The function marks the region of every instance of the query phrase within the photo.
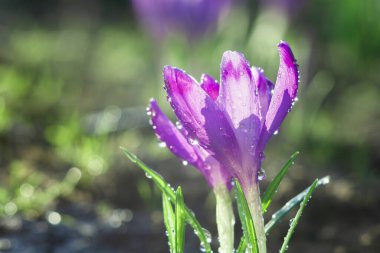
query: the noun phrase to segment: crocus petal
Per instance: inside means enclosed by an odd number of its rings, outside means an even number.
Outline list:
[[[160,140],[166,144],[166,145],[171,151],[173,153],[181,159],[186,161],[195,166],[198,157],[195,151],[193,146],[189,144],[186,138],[178,129],[164,114],[160,109],[155,100],[150,100],[150,111],[153,128],[157,136]]]
[[[241,53],[226,51],[223,56],[221,66],[221,88],[218,100],[221,107],[227,113],[232,124],[241,149],[245,157],[243,163],[245,163],[244,168],[252,167],[252,162],[256,148],[260,132],[261,125],[259,115],[260,117],[258,98],[251,70],[249,64]]]
[[[209,75],[207,74],[203,74],[201,78],[201,86],[204,91],[215,101],[217,98],[219,94],[219,85],[216,80]]]
[[[232,186],[230,183],[232,176],[228,170],[217,160],[212,156],[204,149],[199,145],[197,146],[193,146],[199,158],[197,167],[205,177],[210,186],[214,187],[220,184],[225,184],[230,190]]]
[[[219,161],[229,166],[234,166],[232,163],[236,162],[236,158],[240,157],[238,145],[233,131],[224,113],[214,101],[207,94],[194,79],[183,71],[179,69],[168,66],[164,68],[164,77],[165,85],[168,95],[168,99],[177,117],[189,133],[189,137],[194,139],[205,149]]]
[[[273,85],[265,76],[262,70],[258,68],[252,67],[252,71],[253,79],[255,83],[257,88],[257,92],[259,99],[258,99],[260,110],[260,119],[265,119],[269,106],[271,98],[271,93],[273,86]],[[264,120],[261,120],[262,124],[264,123]]]
[[[159,107],[156,101],[152,99],[150,102],[150,114],[154,130],[159,139],[164,142],[171,152],[181,159],[188,162],[191,165],[198,169],[204,176],[209,185],[213,187],[219,184],[230,185],[227,184],[231,177],[225,168],[214,158],[208,154],[208,152],[198,145],[193,145],[189,144],[185,136],[164,114]]]
[[[297,95],[298,83],[299,77],[298,66],[295,59],[290,47],[286,42],[282,42],[278,45],[278,49],[280,57],[280,64],[277,78],[272,97],[266,117],[261,139],[260,144],[261,148],[263,149],[270,136],[277,131],[288,112],[290,111],[295,100]]]

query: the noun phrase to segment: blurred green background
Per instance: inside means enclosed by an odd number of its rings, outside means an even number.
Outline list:
[[[220,22],[216,30],[197,40],[189,40],[184,36],[173,34],[161,39],[151,37],[140,24],[129,1],[84,0],[70,1],[2,0],[0,7],[0,251],[17,252],[168,252],[162,219],[160,193],[123,155],[118,146],[127,147],[174,185],[182,185],[186,202],[195,211],[201,222],[215,235],[213,199],[203,178],[195,169],[185,166],[165,149],[159,148],[145,112],[149,99],[155,97],[168,114],[174,118],[166,100],[161,72],[164,65],[178,66],[198,79],[202,73],[208,73],[218,79],[221,56],[225,50],[237,50],[243,52],[251,64],[263,68],[270,79],[275,80],[278,66],[277,44],[281,39],[290,42],[300,66],[301,80],[298,102],[283,124],[279,134],[269,143],[264,164],[269,181],[294,151],[299,150],[302,154],[281,188],[272,212],[318,177],[332,175],[332,183],[324,189],[317,191],[298,228],[288,252],[380,252],[380,240],[380,4],[379,0],[234,1],[230,11]],[[269,250],[276,251],[288,227],[286,221],[269,239]],[[197,240],[189,233],[187,252],[199,252]]]

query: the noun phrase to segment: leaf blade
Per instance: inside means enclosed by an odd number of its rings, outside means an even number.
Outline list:
[[[282,245],[280,251],[280,253],[284,253],[288,248],[288,245],[291,238],[294,232],[300,218],[306,205],[315,189],[316,189],[318,181],[320,180],[316,179],[310,187],[305,197],[304,197],[299,209],[297,212],[295,217],[291,223],[290,227]]]
[[[251,248],[248,246],[251,245],[253,253],[259,253],[257,238],[253,220],[243,191],[241,186],[237,179],[235,178],[234,180],[236,197],[238,205],[238,211],[239,215],[243,228],[243,235],[244,233],[246,247],[247,247]]]
[[[168,197],[164,192],[162,195],[162,199],[164,223],[167,231],[167,235],[169,240],[169,245],[170,251],[171,253],[175,253],[176,247],[176,242],[174,233],[175,229],[175,215],[170,201]]]
[[[180,185],[177,189],[176,193],[175,208],[175,229],[176,253],[184,253],[185,223],[184,206],[184,202],[181,188]]]
[[[303,191],[294,197],[285,204],[285,205],[272,215],[272,219],[265,225],[265,230],[266,234],[270,234],[268,233],[281,221],[283,217],[287,214],[298,204],[303,200],[310,188],[310,186]],[[326,176],[318,181],[316,185],[316,188],[322,185],[324,185],[328,184],[330,180],[330,176]]]
[[[153,170],[151,169],[144,163],[134,154],[125,148],[124,147],[120,147],[123,152],[131,162],[135,164],[147,174],[153,181],[158,187],[161,191],[165,192],[174,205],[175,203],[176,195],[174,190],[170,186],[163,178],[163,177]],[[196,233],[206,253],[211,253],[212,251],[210,244],[207,240],[205,233],[202,227],[197,219],[191,209],[185,206],[185,215],[187,221]]]
[[[236,253],[245,253],[246,251],[247,244],[244,236],[243,236],[240,241],[240,242],[236,251]]]
[[[267,189],[264,194],[262,200],[262,211],[264,214],[267,210],[271,202],[273,197],[277,190],[284,177],[287,173],[289,169],[296,159],[299,154],[299,151],[296,151],[290,158],[273,180],[267,188]]]

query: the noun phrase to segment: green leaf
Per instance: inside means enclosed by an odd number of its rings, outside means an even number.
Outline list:
[[[287,234],[285,238],[282,246],[280,250],[280,253],[284,253],[288,248],[288,245],[291,238],[294,232],[300,218],[306,205],[311,197],[311,196],[313,192],[316,188],[318,183],[318,179],[317,178],[311,186],[310,186],[308,191],[301,204],[299,209],[296,214],[295,218],[291,221],[290,227]]]
[[[247,244],[244,235],[241,239],[241,240],[236,251],[236,253],[245,253],[246,251]]]
[[[175,231],[176,245],[176,253],[183,253],[184,251],[185,231],[185,224],[186,226],[185,219],[185,215],[184,202],[181,187],[178,187],[176,193],[175,214],[175,223],[176,227]]]
[[[144,163],[139,159],[138,159],[136,155],[130,152],[126,148],[121,147],[122,150],[127,157],[141,169],[145,172],[146,176],[151,179],[162,192],[166,194],[172,203],[175,204],[176,194],[172,188],[158,173],[151,169]],[[185,214],[186,220],[194,230],[200,241],[203,248],[206,253],[211,253],[212,251],[210,244],[207,240],[206,234],[205,234],[204,230],[197,219],[196,219],[194,214],[189,208],[185,206]]]
[[[176,251],[176,243],[175,234],[174,232],[176,228],[175,227],[175,215],[173,210],[172,205],[167,195],[163,192],[162,195],[163,207],[163,211],[164,223],[167,231],[167,235],[169,240],[169,245],[170,251],[171,253],[175,253]]]
[[[273,214],[271,219],[265,226],[265,231],[267,234],[272,230],[274,226],[278,224],[286,214],[287,214],[297,205],[303,200],[311,188],[309,187],[294,197],[290,200],[280,209],[275,213]],[[316,188],[322,185],[328,184],[330,180],[330,176],[326,176],[318,181],[315,187]]]
[[[267,210],[271,202],[273,197],[277,190],[281,182],[291,166],[292,165],[299,154],[297,150],[290,158],[277,175],[267,188],[262,199],[262,211],[264,214]]]
[[[251,248],[252,246],[252,253],[257,253],[259,252],[257,240],[256,233],[253,221],[250,212],[247,201],[241,186],[237,179],[235,178],[234,180],[236,197],[237,201],[239,215],[243,228],[243,232],[245,239],[248,243],[247,247]]]

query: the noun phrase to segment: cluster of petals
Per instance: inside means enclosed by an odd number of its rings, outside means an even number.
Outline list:
[[[220,17],[231,6],[231,0],[133,0],[134,6],[140,20],[153,36],[157,38],[161,38],[174,31],[183,33],[192,39],[200,37],[215,27]]]
[[[230,186],[231,177],[237,177],[245,189],[257,183],[259,173],[264,155],[264,149],[271,136],[277,132],[282,122],[292,107],[296,99],[299,79],[298,67],[290,46],[285,42],[280,42],[278,46],[280,61],[277,79],[274,85],[266,76],[261,69],[251,66],[241,53],[227,50],[222,56],[221,67],[220,86],[215,79],[205,73],[201,78],[200,83],[180,69],[168,66],[163,69],[164,80],[169,102],[179,122],[175,125],[163,114],[155,100],[151,100],[149,110],[154,131],[159,139],[177,156],[197,168],[204,176],[209,184],[214,187],[222,183]]]

